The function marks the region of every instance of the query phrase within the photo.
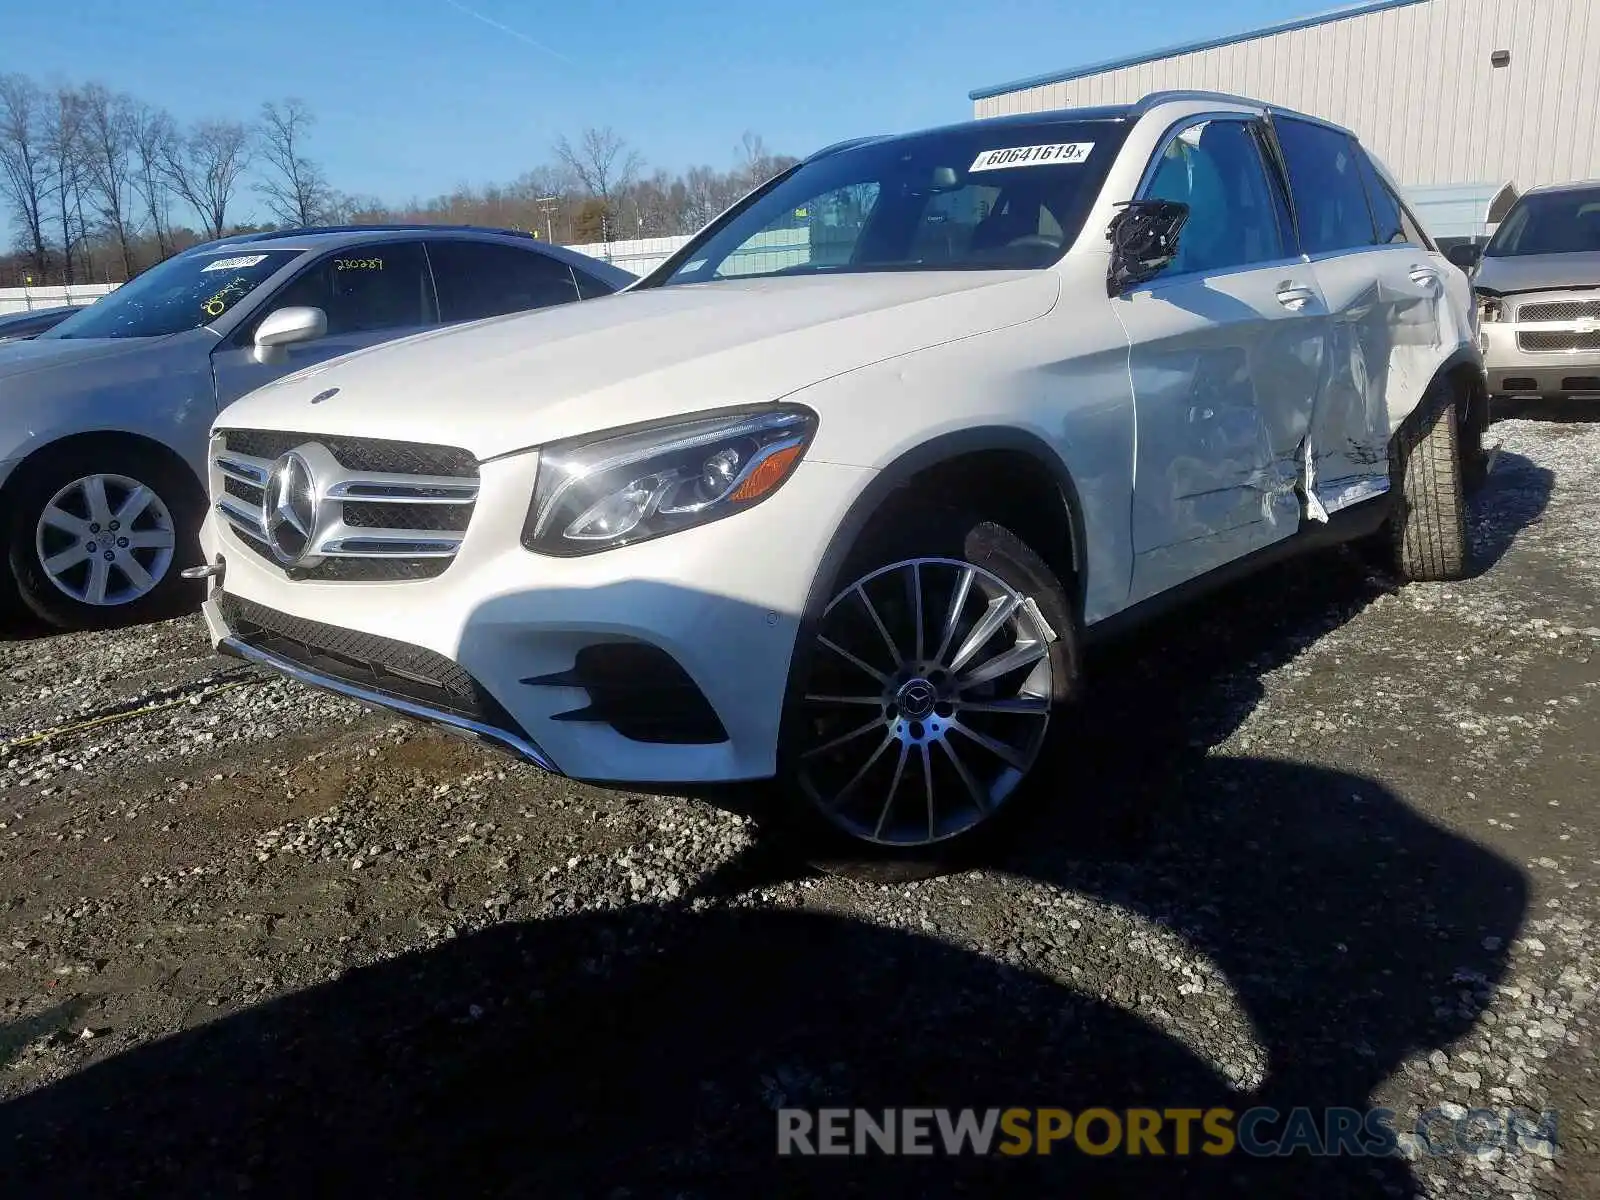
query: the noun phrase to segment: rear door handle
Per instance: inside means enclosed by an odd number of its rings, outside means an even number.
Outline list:
[[[1316,293],[1312,288],[1287,284],[1281,285],[1276,295],[1278,302],[1287,309],[1298,312],[1311,302],[1316,299]]]

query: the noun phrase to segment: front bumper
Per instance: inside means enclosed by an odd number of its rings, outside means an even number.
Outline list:
[[[1480,326],[1487,385],[1490,395],[1500,397],[1576,398],[1600,399],[1600,349],[1533,351],[1524,349],[1519,342],[1519,335],[1531,333],[1581,334],[1581,328],[1567,324],[1546,322],[1532,323],[1519,322],[1514,318],[1506,321],[1485,322]]]
[[[216,648],[221,652],[271,669],[303,683],[364,703],[387,709],[473,740],[493,745],[553,773],[559,773],[554,764],[542,750],[514,729],[482,722],[388,693],[364,687],[336,674],[324,674],[255,646],[229,633],[219,631],[215,639]]]
[[[538,464],[531,453],[481,464],[478,505],[454,562],[437,578],[399,582],[297,582],[241,544],[237,533],[211,515],[201,533],[208,561],[225,558],[225,572],[203,606],[214,645],[294,678],[500,746],[544,768],[579,780],[632,784],[723,782],[770,777],[775,768],[777,736],[792,653],[807,595],[833,532],[872,472],[808,460],[775,495],[747,513],[641,544],[567,560],[532,554],[519,544]],[[713,714],[719,740],[657,740],[603,703],[579,668],[595,646],[649,648],[685,676]],[[445,672],[441,664],[461,669],[450,696],[477,693],[477,700],[444,702],[418,681]],[[278,627],[278,640],[240,622],[240,604],[259,606]],[[399,662],[383,647],[421,648],[427,662]]]

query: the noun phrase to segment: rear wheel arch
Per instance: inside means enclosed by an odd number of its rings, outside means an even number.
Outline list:
[[[1469,491],[1480,485],[1487,473],[1487,453],[1483,447],[1490,421],[1490,400],[1481,357],[1474,350],[1462,347],[1444,361],[1436,373],[1424,396],[1433,396],[1442,388],[1449,388],[1457,409],[1458,450],[1461,458],[1463,475]]]

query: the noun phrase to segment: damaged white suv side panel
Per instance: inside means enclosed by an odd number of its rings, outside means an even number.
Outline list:
[[[1271,558],[1339,540],[1373,538],[1410,577],[1455,577],[1470,567],[1461,491],[1475,469],[1481,379],[1464,276],[1438,256],[1383,171],[1345,130],[1236,97],[1165,93],[1129,106],[1007,118],[831,147],[756,190],[635,288],[581,305],[424,335],[286,379],[240,400],[213,431],[205,614],[220,648],[299,678],[489,741],[573,779],[694,786],[777,777],[775,815],[798,835],[861,854],[934,859],[992,828],[1032,792],[1061,795],[1062,706],[1078,699],[1081,645]]]

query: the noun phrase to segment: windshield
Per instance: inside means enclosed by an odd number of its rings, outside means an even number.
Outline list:
[[[676,258],[680,265],[659,282],[666,285],[785,275],[906,270],[1041,268],[1055,262],[1075,238],[1127,133],[1121,121],[977,125],[892,139],[835,152],[804,164],[701,235]]]
[[[1486,256],[1493,257],[1600,252],[1600,188],[1533,194],[1522,198],[1513,208],[1486,249]]]
[[[42,335],[41,339],[153,337],[190,330],[214,321],[240,302],[286,263],[305,252],[301,250],[254,250],[241,254],[236,246],[232,251],[204,254],[185,254],[161,262]]]

